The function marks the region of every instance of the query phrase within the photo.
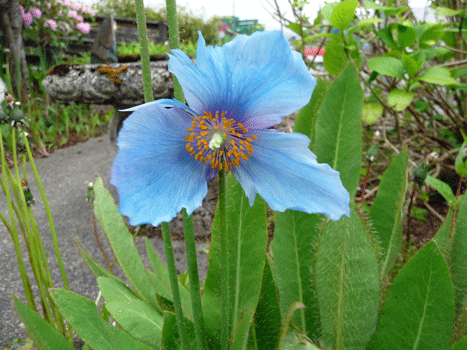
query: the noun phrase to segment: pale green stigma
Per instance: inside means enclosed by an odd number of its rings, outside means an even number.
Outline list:
[[[209,143],[209,148],[212,150],[216,150],[220,148],[224,140],[224,138],[222,135],[218,133],[214,133],[210,142]]]

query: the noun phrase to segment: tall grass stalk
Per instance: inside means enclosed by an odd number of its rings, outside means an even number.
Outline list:
[[[34,310],[37,310],[29,278],[27,274],[23,260],[19,238],[18,229],[15,218],[15,212],[17,216],[19,216],[18,209],[14,206],[9,188],[8,177],[9,170],[6,163],[5,152],[2,133],[0,131],[0,159],[2,174],[2,179],[0,179],[0,184],[6,198],[7,202],[10,219],[10,224],[2,214],[1,219],[7,228],[14,245],[16,256],[26,299],[29,307]]]
[[[11,128],[11,137],[12,155],[14,167],[13,172],[6,165],[3,139],[0,134],[0,144],[2,175],[0,182],[2,189],[5,194],[10,214],[10,224],[2,214],[0,218],[3,221],[9,232],[15,248],[25,294],[28,304],[33,310],[38,311],[27,272],[23,260],[20,242],[20,231],[23,238],[32,272],[39,291],[40,306],[44,319],[52,325],[71,341],[72,332],[71,327],[68,331],[64,321],[48,290],[54,287],[53,281],[39,229],[29,202],[25,195],[24,189],[28,186],[26,179],[26,155],[22,155],[23,159],[23,170],[20,174],[17,150],[17,128]],[[35,175],[36,181],[43,192],[43,191],[25,133],[21,132]],[[56,241],[56,236],[47,201],[43,193],[43,200],[49,216],[49,222],[54,241]],[[68,283],[64,274],[64,270],[58,250],[56,250],[57,259],[64,278],[64,284],[68,289]]]
[[[42,198],[47,215],[48,220],[53,242],[54,248],[55,253],[59,267],[65,290],[69,290],[69,286],[59,249],[57,237],[53,220],[49,204],[37,170],[27,138],[25,133],[22,132],[23,141],[25,145],[28,156],[29,161]]]

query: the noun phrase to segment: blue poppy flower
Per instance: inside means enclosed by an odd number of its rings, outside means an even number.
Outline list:
[[[308,148],[310,140],[302,134],[280,132],[269,128],[308,103],[316,82],[307,69],[299,53],[292,50],[281,32],[261,32],[250,36],[238,35],[235,39],[221,47],[207,47],[200,32],[195,65],[181,50],[173,50],[169,62],[169,69],[179,80],[189,107],[175,100],[163,99],[129,109],[133,112],[125,121],[118,137],[118,153],[111,169],[111,183],[116,186],[120,199],[119,210],[121,214],[128,216],[132,225],[150,223],[155,226],[164,221],[170,221],[183,207],[190,214],[198,207],[207,193],[207,184],[223,167],[232,172],[245,191],[251,206],[258,193],[276,212],[290,209],[313,213],[323,213],[335,220],[350,214],[348,193],[342,185],[338,172],[326,164],[318,164],[315,156]]]

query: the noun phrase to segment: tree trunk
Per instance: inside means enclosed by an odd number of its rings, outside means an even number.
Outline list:
[[[5,46],[10,49],[9,62],[9,67],[12,91],[16,98],[21,100],[23,103],[27,100],[28,94],[28,79],[29,77],[25,54],[23,49],[22,28],[22,17],[20,8],[20,4],[18,0],[0,0],[0,29],[2,30],[5,40]]]

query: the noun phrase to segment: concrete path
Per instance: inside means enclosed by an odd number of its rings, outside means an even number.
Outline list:
[[[96,298],[98,290],[95,279],[81,258],[74,243],[75,236],[95,259],[105,267],[105,262],[96,243],[93,230],[91,206],[86,201],[87,184],[93,180],[96,174],[102,177],[107,188],[112,188],[108,181],[111,166],[116,153],[109,142],[108,134],[62,150],[58,150],[46,158],[36,160],[36,165],[51,207],[61,253],[71,290],[89,298]],[[6,344],[16,338],[26,338],[13,304],[12,295],[18,296],[21,300],[25,301],[23,288],[20,276],[13,244],[5,226],[0,221],[0,349]],[[46,213],[32,172],[28,164],[28,179],[31,190],[36,200],[33,210],[40,230],[56,287],[62,287],[58,266],[55,262],[55,256]],[[186,264],[183,241],[173,241],[178,271],[186,270]],[[207,265],[207,256],[200,247],[207,247],[207,243],[199,243],[198,248],[198,256],[200,268],[200,278],[204,279]],[[149,267],[145,254],[144,239],[137,237],[135,241],[146,266]],[[162,240],[158,238],[150,238],[159,255],[164,259]],[[0,191],[0,212],[8,218],[8,211],[5,197]],[[99,233],[107,254],[113,258],[113,254],[99,227]],[[207,212],[201,207],[201,214],[205,217]],[[28,269],[31,281],[33,281],[31,270]],[[38,296],[37,286],[33,286],[34,290]],[[24,258],[26,256],[22,241]],[[24,264],[28,265],[27,257]]]

